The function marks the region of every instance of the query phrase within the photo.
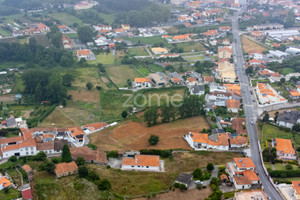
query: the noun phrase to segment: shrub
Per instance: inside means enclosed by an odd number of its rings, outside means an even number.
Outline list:
[[[84,178],[88,177],[89,171],[88,173],[88,168],[85,166],[79,166],[78,171],[79,177]]]
[[[201,179],[202,175],[202,170],[200,168],[196,168],[193,173],[193,177],[196,179]]]
[[[11,156],[9,159],[9,161],[14,163],[17,162],[17,157],[15,156]]]
[[[285,166],[286,170],[292,170],[293,169],[292,165],[289,164]]]
[[[102,179],[104,180],[100,180],[96,181],[96,184],[99,190],[110,190],[111,189],[111,185],[109,181],[106,179]]]
[[[97,146],[93,144],[89,144],[87,145],[90,149],[94,150],[97,150]]]
[[[154,145],[156,145],[159,141],[159,136],[155,135],[151,135],[149,139],[148,140],[149,144],[153,146]]]
[[[210,171],[214,170],[214,165],[212,163],[208,163],[207,166],[207,170]]]
[[[88,179],[93,182],[100,180],[100,178],[98,174],[97,175],[96,171],[92,170],[88,172]]]
[[[78,158],[77,156],[76,163],[79,167],[80,166],[85,164],[85,162],[84,158],[79,156]]]

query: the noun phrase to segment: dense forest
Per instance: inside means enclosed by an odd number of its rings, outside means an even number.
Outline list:
[[[51,68],[60,65],[64,67],[69,67],[73,65],[74,61],[72,53],[58,48],[45,48],[37,44],[37,42],[34,37],[29,40],[29,44],[7,43],[0,43],[0,62],[10,62],[10,61],[27,63],[28,67],[32,68],[40,66],[46,68]]]

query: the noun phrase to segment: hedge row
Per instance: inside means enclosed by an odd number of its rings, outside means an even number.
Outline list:
[[[172,156],[172,150],[167,150],[151,149],[144,149],[140,150],[140,153],[144,155],[158,155],[164,158],[168,158],[168,157]]]
[[[300,170],[269,170],[269,173],[271,177],[281,178],[294,177],[300,177]]]
[[[38,123],[43,121],[48,115],[52,113],[53,110],[54,112],[55,107],[56,109],[57,104],[52,105],[49,109],[48,109],[39,117],[28,119],[27,118],[27,123],[30,129],[31,128],[35,127],[39,124]]]

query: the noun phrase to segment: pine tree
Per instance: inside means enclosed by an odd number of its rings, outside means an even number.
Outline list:
[[[66,163],[72,162],[72,159],[69,147],[66,145],[64,145],[62,153],[62,162],[68,162]]]

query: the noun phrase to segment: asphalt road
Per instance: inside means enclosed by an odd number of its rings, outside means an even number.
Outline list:
[[[246,124],[248,135],[249,135],[251,152],[251,157],[253,161],[256,166],[256,172],[258,173],[260,180],[263,185],[264,190],[267,195],[273,200],[279,200],[283,199],[269,179],[269,175],[265,173],[263,166],[263,162],[260,155],[260,147],[258,143],[258,133],[256,125],[257,111],[257,104],[253,102],[254,96],[250,94],[251,88],[248,78],[245,72],[245,65],[242,48],[239,32],[238,19],[238,15],[246,11],[246,5],[241,10],[236,13],[232,20],[232,28],[234,41],[233,42],[233,51],[234,61],[236,68],[236,72],[241,86],[243,103],[246,119]]]

